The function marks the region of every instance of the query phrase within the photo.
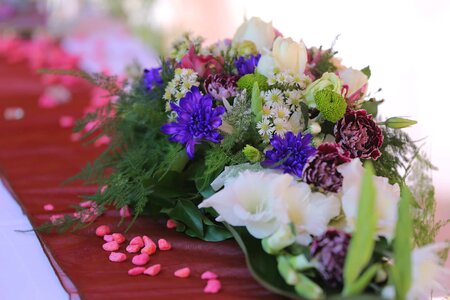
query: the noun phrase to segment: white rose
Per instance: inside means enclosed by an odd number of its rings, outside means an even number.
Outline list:
[[[368,81],[368,77],[362,72],[358,70],[350,68],[348,68],[339,72],[339,76],[341,80],[345,98],[346,98],[350,101],[355,101],[360,99],[365,96],[367,91]]]
[[[378,236],[383,236],[390,240],[393,238],[397,221],[397,207],[400,196],[400,189],[398,184],[390,185],[387,178],[375,176],[373,178],[376,190],[376,200],[377,232]],[[338,166],[338,171],[343,175],[342,198],[342,206],[346,219],[346,230],[352,233],[355,229],[361,188],[361,182],[363,177],[364,169],[359,159],[353,159],[351,162]]]
[[[271,23],[267,23],[256,17],[252,17],[251,19],[245,21],[237,30],[233,38],[233,43],[241,43],[245,41],[250,41],[254,43],[259,52],[265,48],[270,49],[271,46],[275,37],[275,31]]]
[[[296,74],[304,74],[305,69],[307,62],[307,52],[306,47],[302,41],[298,43],[289,38],[278,37],[273,43],[272,52],[263,53],[257,65],[257,72],[267,77],[272,76],[277,71],[286,72]]]
[[[216,221],[225,221],[234,226],[245,226],[251,235],[259,239],[267,237],[275,232],[282,224],[288,221],[284,219],[287,215],[284,200],[285,194],[288,186],[293,182],[294,178],[286,173],[282,175],[264,171],[255,172],[245,171],[238,175],[234,180],[226,180],[224,189],[205,200],[199,206],[199,208],[212,207],[220,214]]]
[[[272,55],[274,59],[276,67],[280,68],[280,71],[284,71],[296,74],[304,74],[305,69],[307,62],[307,52],[306,47],[302,41],[298,43],[294,41],[290,38],[285,38],[279,37],[274,41],[272,51]]]

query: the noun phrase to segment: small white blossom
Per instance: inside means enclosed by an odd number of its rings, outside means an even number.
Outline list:
[[[272,125],[270,124],[270,120],[266,118],[263,118],[263,120],[257,123],[256,128],[257,126],[258,132],[261,136],[269,136],[271,137],[274,131],[274,129]]]
[[[281,104],[283,103],[283,99],[282,92],[278,89],[272,89],[267,91],[266,91],[264,95],[264,99],[265,103],[271,106],[274,106],[274,104]]]
[[[166,106],[166,112],[171,110],[170,106],[170,102],[174,102],[178,104],[180,99],[184,97],[189,90],[194,86],[199,86],[198,75],[197,73],[190,69],[183,69],[177,68],[175,71],[175,76],[167,85],[164,92],[163,99],[167,101]]]
[[[277,118],[273,120],[275,132],[278,136],[283,137],[284,137],[285,133],[289,131],[289,124],[285,119]]]

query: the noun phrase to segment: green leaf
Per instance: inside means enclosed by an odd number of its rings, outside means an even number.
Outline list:
[[[256,117],[256,120],[257,122],[261,120],[262,116],[262,114],[261,114],[263,106],[262,105],[262,100],[260,94],[260,90],[257,82],[256,81],[253,85],[251,97],[251,109],[253,113]]]
[[[377,101],[373,98],[368,101],[364,101],[361,105],[361,108],[366,110],[368,114],[371,114],[374,118],[377,116],[378,112],[378,106],[384,102],[384,100]]]
[[[202,215],[199,208],[191,201],[187,200],[178,200],[174,208],[168,209],[163,209],[162,212],[167,214],[171,218],[175,220],[184,223],[188,227],[190,235],[196,237],[203,239],[204,237],[203,224],[202,219]]]
[[[296,293],[293,287],[286,284],[284,280],[278,272],[278,264],[275,256],[270,255],[263,251],[261,245],[261,241],[250,235],[244,227],[233,227],[225,223],[226,228],[230,231],[244,253],[245,254],[247,266],[254,279],[265,288],[277,294],[293,299],[302,299]]]
[[[371,73],[370,66],[366,66],[365,68],[361,69],[361,72],[365,74],[368,78],[368,80],[371,76]]]
[[[394,251],[394,264],[392,267],[393,277],[396,288],[396,295],[397,299],[402,300],[406,299],[406,296],[411,285],[412,277],[411,257],[412,245],[412,223],[409,208],[412,196],[410,193],[409,189],[404,186],[403,185],[401,198],[399,203],[398,214],[398,218],[393,245]]]
[[[376,191],[373,179],[374,172],[373,167],[369,160],[365,165],[365,170],[362,180],[362,184],[357,213],[356,227],[349,245],[344,267],[344,286],[343,295],[351,295],[351,292],[355,289],[354,285],[364,268],[366,267],[370,260],[374,249],[375,243],[377,219],[375,212],[374,214],[375,208]]]
[[[381,264],[377,263],[378,264],[374,264],[367,269],[352,285],[348,287],[345,293],[348,295],[357,295],[363,292],[366,287],[368,286],[372,279],[382,267]]]

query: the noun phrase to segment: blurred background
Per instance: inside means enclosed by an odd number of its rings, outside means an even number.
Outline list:
[[[24,36],[43,34],[56,38],[65,50],[79,56],[81,67],[87,71],[124,75],[129,65],[135,63],[148,67],[158,65],[158,59],[175,39],[186,30],[206,38],[206,43],[233,36],[235,30],[245,17],[258,16],[274,25],[285,36],[289,36],[296,40],[303,39],[307,46],[320,46],[329,47],[339,34],[335,47],[344,65],[360,69],[370,64],[372,73],[368,88],[376,97],[386,99],[380,110],[383,117],[400,116],[409,117],[420,122],[408,131],[417,139],[425,139],[424,147],[431,159],[440,168],[433,175],[438,201],[437,214],[439,218],[450,218],[450,138],[448,122],[450,109],[450,93],[445,91],[449,81],[450,60],[447,56],[450,45],[450,0],[388,0],[370,1],[347,0],[341,1],[235,0],[221,1],[199,0],[35,0],[0,0],[0,34],[5,35],[14,33]],[[450,238],[449,227],[440,234],[439,239]]]

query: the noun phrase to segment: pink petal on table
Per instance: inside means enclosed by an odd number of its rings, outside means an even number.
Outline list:
[[[169,229],[173,229],[177,227],[177,225],[176,221],[172,219],[168,219],[166,225],[167,228]]]
[[[107,234],[103,236],[103,240],[107,242],[115,241],[114,240],[114,239],[112,235]]]
[[[172,247],[170,243],[164,239],[159,239],[158,241],[158,245],[159,249],[163,251],[170,250]]]
[[[214,294],[219,292],[221,288],[221,283],[219,280],[215,279],[212,279],[208,280],[207,284],[204,289],[204,293],[210,293]]]
[[[98,147],[109,144],[111,139],[109,139],[111,138],[105,135],[103,135],[94,142],[94,146],[97,147]]]
[[[126,251],[130,253],[136,253],[140,251],[142,247],[141,247],[138,245],[130,245],[132,244],[128,245],[126,248]]]
[[[111,252],[111,254],[109,256],[109,260],[113,262],[122,262],[126,260],[127,258],[126,254],[119,252]]]
[[[84,201],[80,203],[79,202],[79,206],[85,208],[89,208],[96,202],[94,202],[90,200],[86,200],[88,201]]]
[[[70,116],[62,116],[61,118],[60,116],[59,123],[60,127],[64,128],[68,128],[72,127],[75,123],[75,121],[74,117]]]
[[[45,93],[41,95],[38,100],[38,106],[41,108],[53,108],[57,106],[58,106],[59,102],[53,97],[52,96]]]
[[[43,207],[44,210],[47,211],[53,211],[54,209],[54,205],[50,204],[45,204]]]
[[[119,244],[123,243],[125,240],[125,236],[124,238],[123,234],[119,233],[113,233],[112,236],[115,241]]]
[[[179,278],[188,278],[190,275],[191,271],[189,267],[185,267],[185,268],[180,269],[174,272],[174,276],[178,277]]]
[[[207,271],[203,273],[202,272],[201,279],[205,280],[216,279],[218,278],[218,275],[213,272],[209,271]]]
[[[144,271],[144,274],[152,276],[155,276],[160,273],[161,269],[161,265],[160,264],[156,264],[154,265],[153,265],[148,268]]]
[[[110,230],[109,226],[105,225],[101,225],[96,228],[96,235],[100,237],[102,237],[109,234],[111,230]]]
[[[120,246],[119,245],[116,241],[110,241],[112,242],[107,242],[102,245],[102,247],[105,251],[109,251],[110,252],[118,250]]]
[[[135,255],[132,259],[132,263],[136,265],[144,265],[148,263],[150,259],[148,254],[144,253],[137,255]]]
[[[143,274],[146,269],[145,267],[135,267],[128,270],[128,275],[134,276],[138,275]]]
[[[141,248],[144,247],[144,242],[141,236],[137,236],[133,238],[132,238],[129,244],[132,245],[137,245],[141,247]]]
[[[70,139],[72,142],[76,142],[80,140],[82,136],[83,135],[79,132],[73,132],[75,133],[71,133],[70,138]]]
[[[119,213],[121,217],[126,218],[131,217],[130,209],[129,209],[128,205],[126,205],[121,208],[120,209]]]

